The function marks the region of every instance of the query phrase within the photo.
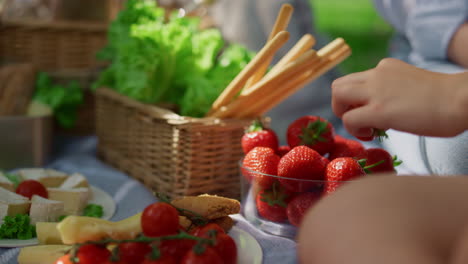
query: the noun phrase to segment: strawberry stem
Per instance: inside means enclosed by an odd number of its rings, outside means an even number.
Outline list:
[[[257,119],[252,122],[252,123],[248,128],[246,131],[246,133],[255,132],[263,131],[264,130],[264,126],[260,119]]]
[[[384,139],[388,139],[389,137],[385,130],[379,129],[374,129],[373,132],[373,136],[377,138],[379,142],[383,142]]]
[[[319,119],[311,123],[310,121],[307,125],[307,126],[302,128],[302,134],[298,136],[301,140],[301,144],[304,145],[313,145],[317,143],[318,142],[324,142],[328,141],[321,135],[328,131],[327,127],[328,123],[327,121],[323,121]]]
[[[393,166],[396,167],[402,164],[403,162],[402,160],[398,160],[398,158],[395,154],[395,156],[393,156]]]
[[[373,168],[385,162],[383,161],[385,160],[381,160],[373,164],[372,164],[365,166],[367,161],[367,159],[361,159],[357,161],[359,164],[363,169],[366,173],[372,173],[369,169]]]

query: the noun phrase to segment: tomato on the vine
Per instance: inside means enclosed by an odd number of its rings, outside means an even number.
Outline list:
[[[143,232],[146,236],[155,237],[176,234],[179,229],[179,215],[177,210],[170,204],[161,202],[157,202],[150,205],[145,208],[142,214],[141,220],[141,224]]]
[[[233,264],[237,263],[237,247],[234,240],[228,235],[223,233],[220,233],[216,238],[216,243],[213,247],[213,249],[217,252],[224,262],[226,264]]]
[[[70,259],[70,254],[65,254],[67,255],[64,255],[58,259],[56,261],[54,264],[73,264],[71,260]]]
[[[219,226],[218,224],[212,223],[205,224],[207,225],[197,227],[193,230],[190,233],[193,235],[198,237],[209,238],[209,233],[211,230],[215,230],[217,235],[226,233],[225,232],[224,229]]]
[[[224,263],[222,259],[219,255],[214,249],[208,247],[206,248],[205,248],[204,252],[200,254],[195,253],[194,250],[192,250],[188,251],[186,255],[184,257],[181,262],[181,264],[222,264]]]
[[[119,249],[118,251],[120,260],[122,260],[124,264],[125,262],[138,264],[142,262],[147,254],[151,252],[151,247],[148,243],[140,242],[127,242],[125,243],[121,243],[118,245]]]
[[[44,186],[43,184],[38,181],[34,180],[25,180],[20,183],[16,189],[16,193],[20,195],[24,196],[30,199],[31,199],[33,195],[37,195],[42,197],[44,198],[48,198],[48,194],[47,190]]]
[[[84,245],[79,248],[77,252],[77,258],[79,259],[79,263],[82,264],[92,264],[103,263],[107,261],[110,257],[111,256],[111,252],[106,248],[105,247],[92,244],[87,244],[89,245]]]
[[[176,259],[174,257],[170,256],[163,256],[158,259],[154,260],[147,258],[141,263],[143,264],[176,264],[178,263]]]
[[[188,251],[192,249],[192,247],[196,244],[196,240],[186,239],[179,239],[175,240],[166,240],[162,241],[159,247],[162,256],[173,256],[178,263]]]

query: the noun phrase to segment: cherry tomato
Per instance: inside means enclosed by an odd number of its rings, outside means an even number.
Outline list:
[[[212,223],[205,224],[207,225],[197,227],[192,231],[190,233],[195,236],[206,238],[209,238],[209,231],[211,230],[215,230],[217,234],[225,234],[225,233],[224,229],[219,226],[218,224]]]
[[[111,254],[109,250],[107,250],[107,248],[101,246],[90,244],[86,245],[84,245],[80,247],[77,253],[77,255],[80,264],[93,264],[104,263],[109,259]]]
[[[58,259],[55,263],[56,264],[73,264],[71,260],[70,259],[70,254],[67,254],[63,256]]]
[[[44,186],[43,184],[38,181],[34,180],[25,180],[20,183],[16,189],[16,193],[31,199],[33,195],[37,195],[42,197],[44,198],[48,198],[48,194],[47,190]]]
[[[215,250],[211,248],[206,248],[204,252],[200,255],[196,254],[193,250],[188,251],[186,255],[184,257],[181,262],[181,264],[223,264],[224,262]]]
[[[101,264],[129,264],[129,263],[122,260],[117,261],[113,261],[109,259],[110,260],[108,260]]]
[[[119,247],[119,257],[122,261],[130,263],[138,264],[142,262],[147,254],[151,252],[151,248],[149,244],[148,243],[136,242],[128,242],[126,243],[120,243],[118,247]]]
[[[237,248],[235,242],[229,235],[222,233],[216,237],[216,243],[213,247],[213,248],[218,254],[221,257],[225,264],[233,264],[237,263]]]
[[[141,220],[141,224],[143,232],[146,236],[153,237],[168,235],[176,234],[179,229],[179,215],[177,210],[171,205],[167,203],[159,202],[150,205],[145,208],[142,214]]]
[[[162,257],[156,260],[152,260],[147,258],[144,260],[142,264],[176,264],[178,263],[174,257],[170,256],[162,256]]]
[[[186,239],[180,239],[176,240],[168,240],[162,241],[159,247],[162,256],[170,256],[174,257],[177,262],[181,262],[180,261],[187,252],[192,249],[192,247],[196,244],[196,240]]]

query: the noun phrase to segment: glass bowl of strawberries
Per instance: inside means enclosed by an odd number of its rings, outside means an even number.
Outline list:
[[[294,238],[298,227],[301,223],[303,217],[308,210],[323,197],[331,194],[342,185],[371,173],[388,172],[395,172],[394,166],[399,163],[388,152],[380,148],[365,148],[361,142],[336,135],[333,126],[326,120],[317,116],[304,116],[290,124],[287,131],[287,146],[278,146],[279,140],[274,131],[264,127],[257,122],[247,129],[241,141],[245,155],[239,164],[241,173],[242,212],[246,219],[265,232],[284,237]]]

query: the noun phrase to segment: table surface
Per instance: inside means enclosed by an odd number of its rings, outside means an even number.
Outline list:
[[[60,138],[56,140],[57,147],[54,154],[54,159],[47,167],[53,168],[59,170],[69,173],[78,172],[84,174],[92,185],[99,187],[109,193],[113,198],[117,204],[117,209],[115,214],[111,220],[117,221],[128,217],[141,211],[148,205],[156,200],[152,193],[141,184],[127,175],[109,166],[96,158],[96,147],[97,141],[95,137],[86,137],[84,138]],[[256,238],[263,250],[263,263],[273,264],[278,263],[285,264],[297,262],[296,257],[296,243],[289,239],[269,235],[257,229],[249,223],[240,215],[235,215],[236,226],[246,231]],[[18,248],[9,249],[7,248],[0,248],[0,264],[12,264],[17,263]]]

